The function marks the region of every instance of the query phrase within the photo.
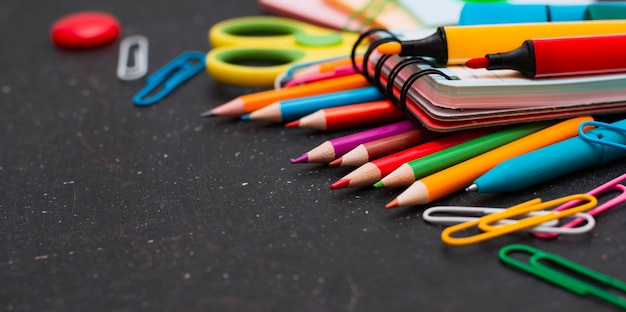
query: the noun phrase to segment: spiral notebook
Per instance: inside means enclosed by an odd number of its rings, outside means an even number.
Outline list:
[[[413,120],[435,131],[450,131],[487,126],[500,125],[545,120],[563,119],[581,115],[626,112],[626,74],[614,74],[556,78],[532,79],[524,77],[516,71],[510,70],[489,71],[484,69],[472,69],[461,66],[438,67],[430,63],[428,59],[402,57],[398,56],[382,56],[373,51],[368,63],[368,74],[373,84],[377,85]],[[416,38],[406,33],[401,35],[401,39]],[[393,85],[386,85],[389,78],[393,79]],[[411,84],[406,81],[415,80]]]

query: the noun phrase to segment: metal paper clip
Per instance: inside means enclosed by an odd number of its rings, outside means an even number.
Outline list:
[[[205,61],[206,53],[197,51],[188,51],[184,52],[146,78],[146,86],[133,96],[133,102],[137,105],[149,105],[155,103],[163,98],[179,85],[186,81],[205,68]]]
[[[538,225],[548,221],[561,218],[591,209],[597,204],[597,199],[593,196],[585,194],[576,194],[541,203],[541,199],[536,199],[525,202],[509,208],[501,212],[487,215],[474,220],[451,226],[445,229],[441,235],[443,241],[448,244],[453,245],[465,245],[479,242]],[[524,218],[512,223],[501,225],[491,225],[501,220],[527,214],[533,211],[546,210],[546,208],[553,207],[573,200],[580,200],[582,204],[562,211],[549,211],[548,213]],[[484,232],[472,236],[460,237],[451,237],[453,233],[468,229],[477,225]]]
[[[587,214],[595,216],[626,201],[626,186],[619,183],[626,180],[626,173],[586,193],[597,197],[602,194],[611,191],[619,191],[621,193],[607,201],[588,211]],[[559,235],[555,232],[551,233],[531,233],[536,237],[545,239],[554,238]],[[585,221],[577,218],[560,226],[569,228],[574,227]],[[552,210],[557,211],[567,209],[577,204],[578,202],[574,201],[564,204]]]
[[[610,141],[611,140],[600,140],[591,136],[587,135],[583,128],[590,126],[596,126],[596,128],[605,128],[613,131],[622,133],[626,136],[626,128],[615,126],[611,124],[601,122],[593,121],[589,121],[581,123],[578,129],[578,133],[581,138],[589,142],[591,142],[604,145],[622,149],[626,149],[626,145]]]
[[[557,285],[569,291],[581,296],[592,295],[623,308],[626,308],[626,298],[608,290],[612,288],[617,291],[626,292],[626,283],[598,272],[559,256],[526,245],[518,244],[513,244],[502,247],[499,252],[499,259],[503,262],[511,266]],[[521,261],[510,256],[513,252],[524,253],[530,255],[527,262]],[[589,281],[597,282],[600,285],[606,286],[604,289],[577,278],[574,275],[582,277]],[[567,271],[573,274],[564,273]],[[561,268],[561,270],[554,269]]]
[[[124,38],[120,43],[118,64],[117,69],[117,77],[122,80],[134,80],[142,77],[147,73],[148,67],[148,41],[146,37],[139,35],[135,35]],[[132,55],[132,59],[128,57],[131,55],[131,51],[133,51]]]
[[[435,224],[448,225],[452,225],[475,220],[481,217],[489,214],[503,212],[504,208],[467,207],[461,206],[435,206],[425,210],[422,216],[425,221]],[[590,231],[595,225],[595,219],[590,215],[583,212],[572,215],[578,219],[587,221],[583,226],[566,228],[558,227],[559,220],[552,220],[530,228],[522,229],[534,232],[544,232],[566,234],[581,234]],[[549,213],[548,211],[535,211],[527,214],[529,216],[534,216]],[[497,224],[506,224],[516,222],[516,220],[507,219],[499,220]],[[444,213],[447,215],[440,215]]]

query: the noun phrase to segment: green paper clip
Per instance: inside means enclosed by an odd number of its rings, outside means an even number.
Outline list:
[[[181,84],[186,81],[205,68],[205,53],[197,51],[185,51],[171,61],[146,78],[146,86],[133,96],[133,102],[137,105],[142,106],[152,104],[160,100],[170,93],[174,89]]]
[[[556,255],[522,244],[511,244],[500,249],[499,253],[499,257],[502,262],[543,279],[581,296],[592,295],[614,304],[626,310],[626,298],[571,276],[575,274],[602,285],[612,287],[622,292],[626,292],[626,283],[602,274],[593,270]],[[528,262],[524,262],[509,256],[511,252],[526,253],[530,255]],[[562,267],[561,271],[553,268]],[[572,275],[567,274],[565,271],[570,271]]]

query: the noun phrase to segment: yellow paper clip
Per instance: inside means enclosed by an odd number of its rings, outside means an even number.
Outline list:
[[[442,232],[441,237],[444,242],[451,245],[464,245],[476,243],[493,238],[531,227],[553,220],[572,215],[579,212],[583,212],[592,208],[597,204],[597,199],[593,196],[586,194],[576,194],[544,202],[538,198],[513,206],[501,212],[487,215],[477,219],[448,227]],[[579,200],[580,204],[565,210],[559,211],[550,211],[545,214],[523,218],[512,223],[492,225],[504,219],[508,219],[529,213],[533,211],[544,210],[573,200]],[[484,232],[475,235],[463,237],[451,237],[452,234],[471,228],[477,226]]]

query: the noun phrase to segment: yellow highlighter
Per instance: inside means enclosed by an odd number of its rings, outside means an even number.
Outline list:
[[[454,26],[438,27],[434,34],[420,39],[397,42],[384,43],[377,47],[378,51],[385,54],[398,54],[402,56],[420,56],[431,57],[441,64],[462,64],[471,58],[483,56],[487,54],[513,50],[526,40],[531,39],[559,37],[596,35],[626,33],[626,20],[588,20],[587,21],[561,22],[523,23],[490,25]]]

